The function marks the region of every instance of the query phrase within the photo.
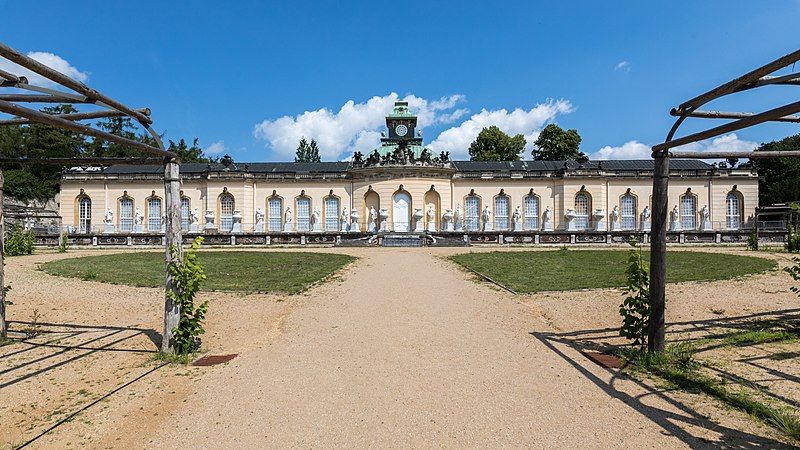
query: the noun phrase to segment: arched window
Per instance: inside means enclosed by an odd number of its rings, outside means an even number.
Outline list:
[[[129,197],[122,197],[119,201],[119,223],[121,232],[132,232],[134,224],[134,214],[133,199]]]
[[[732,230],[738,230],[741,225],[741,204],[739,196],[734,192],[727,193],[726,202],[726,228]]]
[[[181,226],[184,231],[188,231],[189,229],[190,203],[190,199],[187,197],[181,197]]]
[[[160,231],[161,227],[162,217],[162,208],[161,199],[157,197],[152,197],[147,200],[147,230],[151,232],[156,232]]]
[[[223,194],[220,198],[220,209],[219,230],[227,232],[231,231],[233,227],[233,214],[235,207],[235,201],[233,196],[229,194]]]
[[[339,231],[339,225],[340,203],[338,198],[333,196],[326,197],[324,202],[325,224],[325,231]]]
[[[509,226],[509,198],[504,195],[499,195],[495,197],[494,206],[494,212],[495,230],[508,230]]]
[[[476,195],[471,195],[466,197],[465,202],[465,229],[468,231],[477,231],[480,226],[480,198]]]
[[[576,217],[575,221],[576,229],[581,230],[587,230],[589,227],[589,220],[590,202],[589,197],[586,193],[580,192],[575,197],[575,208]]]
[[[696,218],[697,214],[696,201],[696,197],[691,194],[686,194],[681,197],[680,202],[681,225],[684,230],[693,230],[697,228]]]
[[[534,230],[539,228],[539,200],[538,196],[532,194],[525,197],[524,202],[524,226],[526,230]]]
[[[79,201],[79,233],[87,233],[91,232],[91,226],[92,204],[91,199],[87,196],[83,196]]]
[[[298,197],[296,201],[296,231],[310,231],[311,203],[310,198],[306,197]]]
[[[281,197],[274,196],[269,198],[268,203],[268,231],[282,231],[282,219],[283,203]]]
[[[636,197],[630,193],[626,193],[620,200],[620,208],[621,228],[624,230],[635,230],[636,228],[637,210]]]

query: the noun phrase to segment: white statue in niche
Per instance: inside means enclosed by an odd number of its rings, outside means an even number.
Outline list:
[[[135,211],[135,224],[138,225],[142,225],[144,217],[144,216],[140,208],[137,207]]]
[[[320,232],[321,230],[321,225],[320,220],[321,214],[319,209],[315,208],[312,213],[311,218],[312,226],[312,230],[315,232]]]
[[[436,231],[436,214],[433,206],[431,205],[430,204],[426,214],[427,218],[427,231],[432,232]]]
[[[263,232],[264,230],[264,224],[265,216],[264,212],[262,208],[258,208],[255,213],[255,222],[254,231],[257,232]]]
[[[642,231],[650,231],[651,226],[650,223],[651,214],[649,206],[645,206],[645,207],[640,215],[640,227]]]
[[[107,224],[113,224],[113,212],[109,207],[106,212],[104,218],[104,223]]]
[[[677,204],[673,209],[670,214],[670,231],[681,231],[682,227],[680,222],[679,211]]]
[[[115,233],[115,226],[113,222],[113,212],[111,209],[107,209],[104,216],[104,233]],[[32,225],[26,223],[26,229],[32,228]]]
[[[195,208],[189,212],[189,232],[196,232],[198,231],[198,227],[199,217],[198,210]]]
[[[349,227],[348,220],[349,222],[349,213],[347,208],[342,209],[341,220],[341,225],[340,232],[347,232]]]
[[[460,205],[457,205],[455,210],[453,214],[454,230],[455,231],[461,231],[462,229],[462,214]]]
[[[552,222],[552,212],[550,206],[548,205],[543,213],[542,218],[542,231],[553,231]]]
[[[492,228],[491,217],[491,211],[487,205],[484,209],[481,217],[482,219],[483,231],[492,231],[493,227]]]
[[[375,232],[377,229],[378,213],[375,209],[374,207],[370,207],[369,216],[369,220],[368,231],[371,232]]]
[[[513,225],[512,231],[520,231],[522,230],[521,223],[521,218],[522,216],[520,206],[516,206],[516,207],[512,215],[512,227]]]
[[[284,213],[284,226],[283,231],[288,232],[292,231],[293,217],[292,211],[290,207],[287,207]]]
[[[612,210],[611,214],[612,224],[612,231],[620,231],[621,229],[620,218],[620,214],[618,205],[615,205]]]
[[[704,205],[700,211],[700,216],[701,220],[700,231],[711,231],[712,227],[710,219],[710,212],[708,206]]]

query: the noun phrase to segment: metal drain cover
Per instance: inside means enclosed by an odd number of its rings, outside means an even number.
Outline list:
[[[621,367],[621,363],[620,358],[616,356],[598,352],[593,352],[585,351],[580,353],[584,354],[583,355],[593,362],[602,367],[612,369],[610,368],[617,369]]]
[[[193,366],[210,366],[222,364],[230,361],[239,355],[236,354],[229,354],[225,355],[207,355],[200,358],[193,362]]]

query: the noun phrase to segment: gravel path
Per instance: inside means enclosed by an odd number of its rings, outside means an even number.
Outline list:
[[[317,288],[309,299],[293,311],[285,326],[284,334],[265,348],[246,354],[204,380],[202,388],[149,445],[159,447],[178,442],[187,447],[343,447],[518,446],[579,448],[640,447],[679,447],[698,443],[681,441],[622,401],[613,398],[592,382],[594,376],[609,382],[612,373],[595,366],[564,345],[558,350],[581,362],[589,377],[529,333],[549,329],[544,321],[531,314],[531,308],[488,286],[468,281],[470,276],[447,262],[421,250],[371,249],[340,283]],[[667,403],[657,405],[670,411]]]

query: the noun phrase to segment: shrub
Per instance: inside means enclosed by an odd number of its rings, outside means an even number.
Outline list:
[[[630,340],[632,345],[638,345],[641,350],[645,348],[647,338],[649,318],[651,309],[649,287],[649,271],[642,257],[641,248],[633,240],[631,244],[634,248],[630,250],[625,272],[627,278],[626,287],[623,293],[625,297],[619,310],[623,322],[618,334]]]
[[[68,241],[68,237],[66,232],[62,232],[59,237],[59,241],[58,252],[61,253],[66,253],[68,249],[69,246]]]
[[[800,258],[795,256],[792,260],[794,264],[783,269],[796,281],[800,281]],[[791,286],[790,290],[800,296],[800,287],[796,286]]]
[[[32,230],[23,230],[19,225],[14,225],[6,235],[4,241],[5,255],[10,256],[29,255],[33,253],[34,243],[34,234]]]
[[[788,225],[787,230],[787,236],[788,236],[786,244],[786,250],[792,253],[796,253],[800,252],[800,234],[797,233],[791,225]]]
[[[169,271],[176,287],[177,293],[173,291],[168,292],[169,297],[178,304],[180,311],[179,325],[172,330],[173,334],[176,353],[183,355],[187,355],[199,350],[201,343],[200,335],[205,333],[203,325],[208,307],[208,300],[195,307],[194,301],[196,294],[199,290],[201,284],[206,278],[203,266],[198,261],[197,252],[203,241],[203,237],[197,237],[181,259],[176,245],[171,249],[172,259],[169,265]]]
[[[755,251],[757,251],[759,245],[758,240],[758,236],[756,228],[754,227],[751,231],[748,237],[747,244],[748,249]]]

